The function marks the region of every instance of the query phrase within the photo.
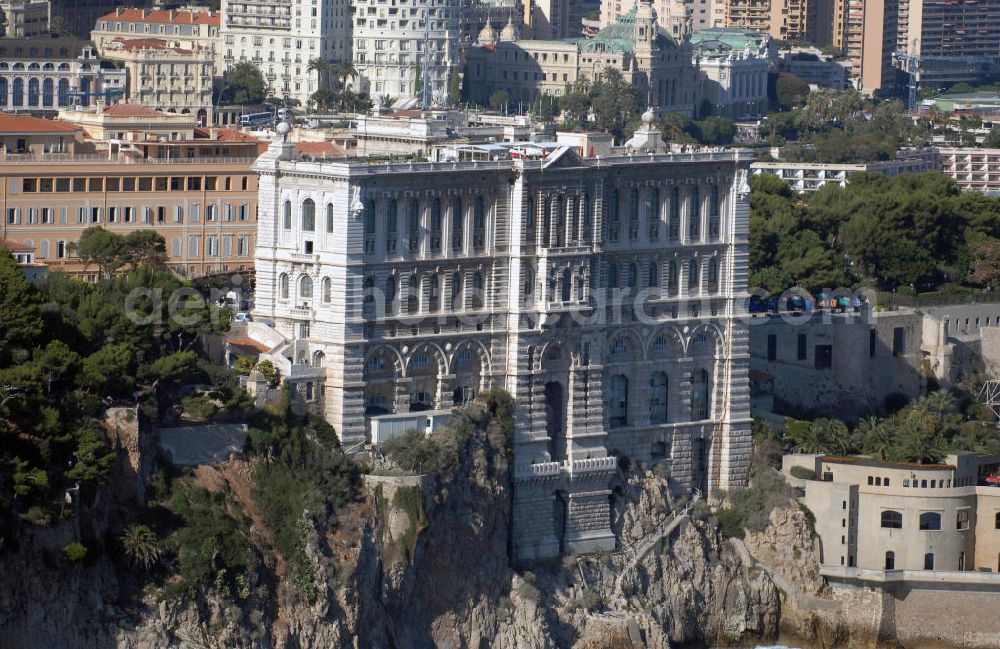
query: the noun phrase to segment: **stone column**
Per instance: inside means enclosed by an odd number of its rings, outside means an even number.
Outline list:
[[[438,376],[436,391],[434,398],[434,408],[439,410],[449,408],[452,404],[455,379],[455,374],[443,374]]]
[[[614,534],[610,528],[610,489],[601,488],[590,491],[570,492],[566,516],[566,527],[563,543],[565,552],[592,552],[598,550],[608,551],[614,550],[616,542]]]
[[[409,412],[413,385],[413,378],[397,378],[394,382],[394,403],[395,405],[394,412],[397,413]]]

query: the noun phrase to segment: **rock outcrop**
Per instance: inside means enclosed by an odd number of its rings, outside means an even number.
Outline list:
[[[114,559],[111,542],[86,564],[69,566],[56,555],[62,539],[41,543],[29,537],[0,560],[0,646],[18,649],[42,646],[153,649],[173,647],[418,648],[546,649],[560,647],[664,647],[695,643],[747,643],[776,636],[780,611],[779,593],[763,571],[748,570],[699,508],[633,563],[622,597],[613,592],[618,572],[630,559],[629,551],[677,515],[684,503],[671,501],[667,476],[635,468],[621,473],[612,508],[622,552],[514,567],[510,560],[511,490],[507,448],[490,429],[487,413],[474,413],[475,430],[460,444],[458,465],[448,475],[420,480],[373,479],[365,482],[364,499],[332,518],[309,520],[305,553],[313,567],[317,596],[311,603],[285,580],[261,578],[259,588],[271,593],[268,598],[253,596],[239,604],[205,591],[186,598],[168,597]],[[274,575],[281,572],[264,557]]]

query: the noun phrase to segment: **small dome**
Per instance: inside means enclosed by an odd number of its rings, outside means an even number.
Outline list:
[[[656,115],[651,106],[642,114],[641,119],[643,124],[647,126],[651,126],[655,119]]]
[[[291,132],[292,128],[288,122],[283,121],[278,123],[276,127],[276,131],[278,135],[283,137],[287,135]]]
[[[488,21],[487,23],[480,32],[477,39],[477,44],[481,46],[494,45],[497,40],[497,34],[490,23]]]
[[[499,40],[502,42],[510,42],[517,41],[519,38],[516,28],[512,25],[512,16],[500,32]]]

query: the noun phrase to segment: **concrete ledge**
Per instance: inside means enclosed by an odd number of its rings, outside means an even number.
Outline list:
[[[820,575],[829,579],[866,582],[876,584],[903,583],[952,585],[959,586],[982,586],[992,590],[1000,590],[1000,573],[989,573],[974,571],[901,570],[878,570],[836,566],[820,566]]]

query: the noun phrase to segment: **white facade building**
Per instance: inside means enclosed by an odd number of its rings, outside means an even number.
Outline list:
[[[274,97],[297,100],[305,106],[312,94],[320,88],[321,80],[317,71],[309,69],[311,61],[316,59],[331,62],[350,59],[350,19],[351,8],[349,0],[222,0],[221,45],[223,68],[228,68],[238,61],[250,61],[259,67]]]
[[[669,464],[677,488],[706,490],[744,484],[750,447],[747,326],[739,319],[747,280],[748,152],[741,150],[582,159],[573,148],[558,148],[542,158],[459,163],[378,164],[297,161],[291,143],[275,142],[253,167],[260,175],[256,320],[272,322],[283,340],[267,353],[309,408],[325,415],[347,448],[365,442],[382,417],[414,413],[418,425],[428,413],[463,404],[485,388],[502,387],[514,395],[515,554],[524,559],[614,546],[609,509],[609,482],[617,467],[616,455]]]
[[[127,74],[125,70],[104,68],[93,47],[75,39],[42,39],[0,39],[0,110],[13,111],[56,111],[60,107],[76,105],[91,106],[103,99],[114,100],[125,93]]]
[[[403,98],[420,98],[425,82],[430,89],[432,105],[447,105],[449,83],[459,68],[459,6],[457,0],[402,0],[390,6],[382,0],[354,0],[353,59],[358,76],[354,83],[356,90],[367,93],[378,102]]]

